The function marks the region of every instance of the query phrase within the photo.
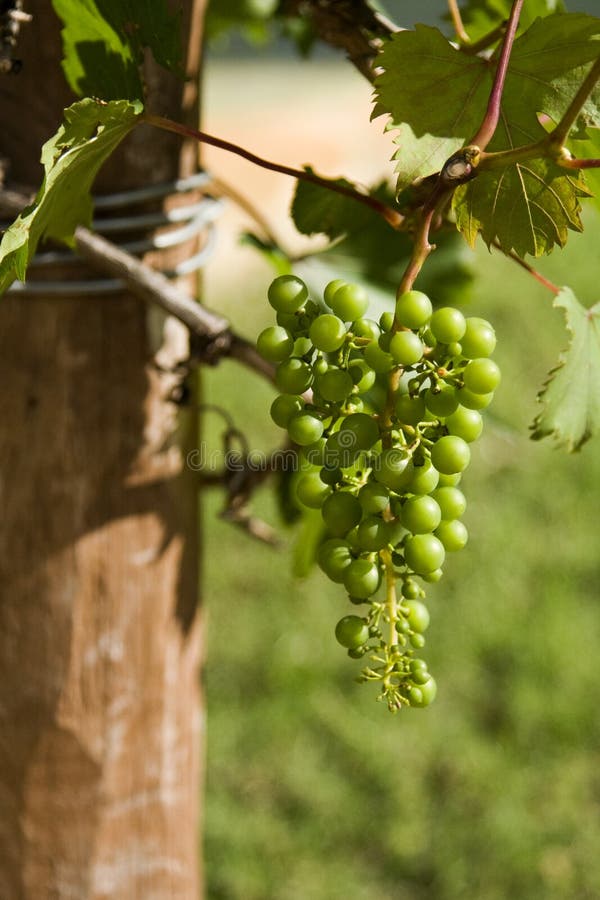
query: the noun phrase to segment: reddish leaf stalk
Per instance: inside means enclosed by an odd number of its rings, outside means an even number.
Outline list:
[[[483,151],[494,136],[499,120],[503,90],[511,53],[524,0],[514,0],[502,46],[486,113],[477,133],[469,143],[476,145]]]
[[[470,44],[470,39],[468,34],[465,29],[462,19],[457,0],[448,0],[449,13],[452,19],[454,29],[459,40],[465,44]]]
[[[386,204],[367,194],[363,194],[353,189],[338,185],[327,179],[321,178],[313,173],[269,161],[256,155],[233,143],[173,121],[164,117],[145,113],[140,119],[146,124],[187,137],[191,137],[201,142],[235,154],[254,164],[271,171],[290,176],[296,179],[317,185],[326,189],[350,198],[367,206],[380,215],[393,227],[397,229],[403,221],[402,215],[396,210]]]

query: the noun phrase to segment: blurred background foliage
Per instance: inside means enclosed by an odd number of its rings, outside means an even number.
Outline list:
[[[599,512],[600,454],[596,441],[571,457],[548,442],[531,443],[527,430],[536,412],[535,394],[566,340],[561,315],[552,308],[552,295],[512,262],[480,246],[467,260],[475,280],[444,299],[495,323],[504,378],[464,483],[470,539],[467,549],[449,560],[443,580],[428,591],[432,618],[425,655],[439,684],[434,706],[392,716],[374,700],[375,689],[352,682],[361,665],[348,659],[332,637],[336,621],[349,610],[345,595],[316,570],[301,581],[291,574],[291,554],[299,530],[280,525],[273,492],[265,488],[252,502],[256,513],[281,530],[285,546],[274,551],[218,518],[223,498],[215,491],[204,493],[205,595],[208,624],[206,683],[209,710],[205,850],[208,897],[212,900],[502,900],[596,900],[600,895],[600,720]],[[329,58],[302,64],[297,57],[270,59],[262,48],[239,60],[229,45],[211,55],[206,70],[205,128],[276,160],[374,182],[391,174],[391,140],[381,134],[381,124],[368,125],[370,90],[348,66]],[[240,232],[255,225],[231,206],[220,226],[220,250],[205,277],[206,302],[230,316],[237,329],[252,339],[272,318],[264,296],[272,272],[260,255],[238,244]],[[254,449],[268,451],[282,440],[267,411],[274,393],[266,383],[229,362],[204,373],[204,399],[227,409]],[[295,233],[285,216],[293,186],[280,176],[254,171],[245,163],[211,150],[204,155],[209,169],[250,196],[295,253],[315,245]],[[569,284],[586,304],[596,302],[599,266],[598,219],[589,210],[584,234],[537,266],[558,284]],[[439,21],[445,3],[392,3],[400,22]],[[223,422],[207,412],[204,437],[208,448],[218,450]]]

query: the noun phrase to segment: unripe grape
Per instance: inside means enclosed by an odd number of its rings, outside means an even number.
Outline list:
[[[379,569],[376,563],[361,558],[352,561],[344,573],[344,584],[350,596],[362,599],[365,599],[373,595],[378,589],[380,582],[380,576]]]
[[[277,387],[284,393],[295,394],[301,394],[309,388],[313,380],[313,375],[311,367],[304,361],[295,358],[291,358],[281,363],[277,368],[275,378]]]
[[[427,409],[436,416],[444,418],[450,415],[457,409],[459,402],[456,395],[456,391],[452,386],[443,384],[438,390],[430,389],[426,391],[424,398]]]
[[[389,332],[392,330],[394,323],[394,313],[390,311],[386,311],[381,314],[379,321],[380,328],[384,332]]]
[[[342,618],[337,624],[335,630],[335,634],[336,638],[341,645],[348,649],[355,649],[366,643],[369,638],[369,632],[368,627],[365,621],[359,617],[350,615]]]
[[[466,544],[468,540],[468,532],[464,524],[458,520],[452,520],[450,521],[442,521],[436,529],[435,534],[442,542],[447,552],[455,552],[462,549]]]
[[[412,629],[419,633],[425,632],[429,626],[430,622],[430,615],[426,606],[420,600],[406,600],[401,604],[408,610],[406,617]]]
[[[338,491],[326,499],[321,510],[322,516],[328,528],[334,536],[340,537],[345,535],[360,522],[362,515],[362,508],[357,498],[346,491]]]
[[[414,290],[403,293],[398,299],[396,303],[396,319],[400,325],[416,330],[425,325],[430,319],[432,315],[432,305],[427,295],[419,291]]]
[[[323,483],[317,472],[309,472],[303,474],[298,480],[296,484],[296,494],[301,503],[312,509],[320,509],[323,503],[332,492],[332,487]]]
[[[378,374],[387,374],[394,366],[394,361],[391,355],[381,349],[376,341],[373,341],[364,347],[364,358],[368,365]]]
[[[500,370],[496,363],[492,360],[487,358],[477,358],[470,361],[465,368],[463,377],[465,388],[476,394],[488,394],[494,391],[500,382],[501,376]]]
[[[293,355],[297,357],[312,356],[313,350],[314,349],[312,343],[308,337],[298,337],[294,342]]]
[[[494,396],[493,392],[485,394],[478,394],[464,387],[457,390],[457,395],[460,405],[466,408],[474,410],[478,410],[486,408],[491,402]]]
[[[418,336],[411,331],[401,331],[393,334],[390,342],[389,351],[396,363],[405,366],[413,365],[420,361],[423,355],[424,346]]]
[[[410,498],[403,504],[401,517],[403,526],[414,534],[420,534],[432,532],[437,528],[441,520],[441,511],[436,501],[431,497],[427,495],[423,495]]]
[[[405,491],[415,494],[428,494],[436,488],[440,477],[439,473],[428,459],[423,464],[418,466],[411,462],[407,468],[406,474]]]
[[[301,446],[307,446],[314,443],[322,436],[324,427],[322,421],[318,418],[307,412],[300,412],[292,417],[288,425],[288,432],[290,437],[293,442]]]
[[[348,368],[348,372],[359,393],[365,393],[372,387],[376,379],[376,374],[368,365],[364,359],[355,359],[350,361]]]
[[[462,346],[462,353],[466,358],[471,359],[482,357],[489,357],[494,351],[496,344],[496,336],[492,325],[484,319],[476,317],[468,317],[466,320],[466,330],[461,340]]]
[[[345,321],[353,322],[363,316],[367,310],[369,305],[369,301],[367,293],[361,286],[354,284],[345,284],[338,288],[333,295],[329,304],[336,316]]]
[[[442,307],[434,312],[429,326],[433,334],[437,340],[447,344],[461,340],[466,330],[466,322],[464,316],[459,310],[452,307]]]
[[[397,397],[395,408],[396,414],[400,423],[408,425],[415,426],[424,419],[426,411],[424,398],[420,396],[414,398],[407,394],[402,394]]]
[[[301,397],[289,394],[283,394],[276,397],[271,405],[270,411],[271,417],[275,424],[282,428],[287,428],[289,422],[293,416],[301,411],[304,405]]]
[[[304,304],[308,297],[308,290],[305,284],[301,279],[294,275],[287,274],[276,277],[269,287],[268,292],[268,299],[271,306],[276,310],[283,313],[292,313],[300,309]]]
[[[386,522],[379,516],[373,515],[369,515],[362,520],[358,527],[357,534],[357,542],[362,549],[369,552],[382,550],[389,542],[389,529]]]
[[[435,698],[437,693],[437,685],[433,677],[431,675],[425,684],[420,684],[418,688],[411,688],[411,706],[414,706],[418,708],[427,706],[431,704]],[[419,696],[412,693],[418,690],[419,692]]]
[[[419,596],[420,590],[416,582],[411,579],[406,579],[402,585],[401,592],[403,597],[407,599],[415,599]]]
[[[283,327],[277,325],[265,328],[259,335],[256,342],[258,352],[265,359],[271,362],[281,362],[287,359],[290,355],[294,347],[294,341],[290,333]]]
[[[315,379],[315,387],[319,394],[326,400],[330,402],[342,402],[348,397],[352,390],[353,386],[352,378],[347,371],[340,369],[336,367],[330,366],[326,372]]]
[[[441,567],[445,558],[445,550],[440,540],[431,534],[419,534],[406,539],[404,553],[407,565],[417,574],[425,574]]]
[[[442,515],[442,519],[447,520],[458,519],[463,515],[466,509],[466,500],[463,493],[457,488],[452,486],[444,486],[436,489],[431,495],[438,504]]]
[[[325,304],[331,308],[331,301],[333,297],[337,290],[347,283],[342,279],[334,279],[327,284],[324,290],[324,298]]]
[[[431,451],[431,459],[432,463],[439,472],[447,474],[454,474],[464,471],[470,462],[470,450],[468,445],[462,438],[452,435],[448,435],[439,439],[433,447]]]
[[[408,458],[404,452],[393,448],[383,450],[375,461],[374,470],[373,469],[375,479],[393,490],[395,490],[402,485],[404,472],[408,464]]]
[[[479,412],[459,405],[456,411],[446,418],[445,424],[450,434],[457,436],[469,443],[478,439],[482,433],[483,427],[483,421]]]
[[[317,561],[319,566],[326,575],[335,583],[343,583],[345,572],[354,559],[348,543],[339,539],[333,538],[325,541],[320,547],[317,554]]]
[[[314,319],[310,326],[309,333],[310,339],[316,348],[324,352],[332,352],[340,348],[344,342],[346,335],[346,330],[343,321],[335,315],[325,313]]]
[[[322,481],[326,484],[333,486],[337,485],[343,479],[343,471],[337,466],[329,466],[323,466],[319,474]]]
[[[370,514],[375,514],[383,512],[387,507],[389,503],[389,490],[382,484],[375,482],[369,482],[360,489],[358,494],[358,498],[365,513]]]
[[[356,413],[346,417],[343,421],[338,432],[340,442],[343,446],[354,447],[360,450],[369,450],[379,439],[380,435],[377,423],[373,417],[365,413]]]
[[[359,338],[367,338],[370,340],[377,341],[381,333],[379,326],[375,321],[367,318],[360,318],[353,322],[352,330],[355,336]]]

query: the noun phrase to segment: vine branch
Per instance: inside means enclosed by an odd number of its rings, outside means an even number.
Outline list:
[[[514,0],[502,44],[493,84],[484,118],[476,134],[469,143],[477,146],[483,151],[493,137],[499,121],[501,102],[507,70],[514,41],[524,0]]]
[[[298,180],[308,182],[350,198],[367,206],[385,219],[393,227],[397,229],[403,221],[403,216],[396,210],[374,197],[336,183],[332,180],[322,178],[311,172],[297,169],[281,164],[269,161],[233,143],[176,122],[161,116],[146,113],[141,116],[141,121],[154,127],[196,140],[235,154],[262,168],[292,177]]]

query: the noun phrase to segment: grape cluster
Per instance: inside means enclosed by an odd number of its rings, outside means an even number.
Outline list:
[[[296,486],[297,497],[307,508],[320,509],[326,531],[318,552],[318,565],[331,580],[344,586],[353,605],[366,607],[363,615],[349,614],[338,621],[334,635],[351,657],[369,659],[358,680],[380,682],[380,696],[392,711],[408,706],[427,707],[436,695],[436,683],[420,655],[429,621],[423,584],[440,581],[445,555],[464,548],[468,532],[461,519],[467,504],[458,485],[471,457],[470,444],[482,434],[481,410],[487,407],[500,380],[499,368],[490,358],[497,342],[493,328],[485,319],[464,316],[457,308],[445,307],[434,310],[426,294],[412,289],[398,297],[394,313],[386,311],[377,322],[367,318],[368,296],[362,287],[335,279],[324,290],[325,308],[309,298],[306,284],[293,274],[275,278],[267,293],[278,323],[260,333],[256,346],[263,357],[276,364],[276,383],[281,393],[272,401],[271,416],[298,446],[302,467]]]

